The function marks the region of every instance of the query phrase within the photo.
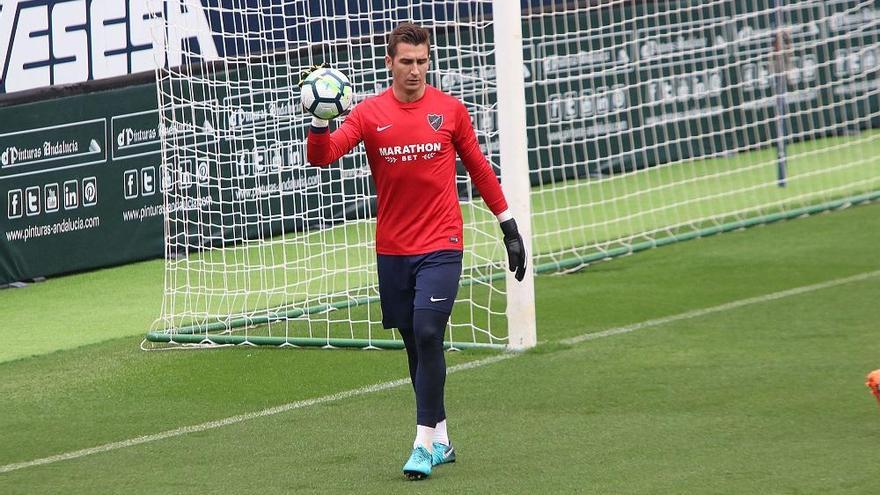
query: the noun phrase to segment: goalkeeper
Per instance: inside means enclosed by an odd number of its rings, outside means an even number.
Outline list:
[[[446,369],[442,338],[457,294],[461,274],[463,245],[462,220],[456,185],[456,155],[460,157],[488,207],[499,219],[510,267],[518,281],[525,276],[526,257],[523,242],[494,172],[481,151],[466,108],[459,100],[426,84],[430,47],[429,31],[412,23],[402,23],[389,35],[385,63],[392,76],[392,87],[358,104],[334,133],[328,132],[328,122],[314,117],[308,134],[307,151],[309,164],[323,166],[333,163],[360,143],[364,143],[376,190],[378,203],[376,241],[379,288],[384,328],[398,328],[406,349],[410,374],[416,397],[416,435],[411,456],[402,469],[409,479],[421,479],[430,475],[433,466],[455,461],[455,452],[448,438],[444,400]]]

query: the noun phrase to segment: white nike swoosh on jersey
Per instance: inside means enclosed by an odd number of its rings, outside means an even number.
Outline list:
[[[388,124],[390,125],[382,126],[377,126],[376,129],[377,132],[382,132],[387,129],[391,127],[394,124]]]
[[[431,303],[432,302],[439,302],[447,300],[449,298],[436,298],[432,296],[430,298]]]

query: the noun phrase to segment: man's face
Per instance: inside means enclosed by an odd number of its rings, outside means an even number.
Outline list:
[[[400,91],[411,94],[420,92],[426,83],[426,76],[429,60],[429,52],[427,44],[414,45],[406,43],[397,43],[397,52],[393,59],[386,54],[385,60],[386,66],[392,74],[394,87]]]

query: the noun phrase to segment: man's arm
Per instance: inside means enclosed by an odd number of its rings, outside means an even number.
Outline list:
[[[329,132],[329,121],[324,120],[314,117],[308,132],[307,141],[307,160],[311,165],[320,166],[325,166],[334,162],[354,148],[362,140],[357,109],[356,106],[342,124],[333,133]]]
[[[461,104],[455,132],[454,143],[457,152],[483,199],[489,208],[498,219],[504,236],[504,243],[508,254],[509,268],[511,272],[515,272],[515,278],[520,282],[524,277],[527,258],[522,238],[518,231],[516,222],[508,208],[506,200],[494,171],[481,151],[466,108]]]
[[[469,115],[465,107],[460,105],[453,142],[457,152],[474,183],[488,207],[496,216],[506,211],[508,206],[495,173],[483,154],[471,123]]]

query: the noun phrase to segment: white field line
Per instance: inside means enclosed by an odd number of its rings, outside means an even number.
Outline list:
[[[116,442],[28,461],[0,466],[0,474],[27,468],[80,458],[95,454],[111,451],[184,435],[228,426],[289,411],[338,401],[382,391],[410,384],[409,378],[379,383],[317,398],[298,401],[254,412],[234,416],[223,419],[175,429]],[[628,333],[638,330],[734,309],[749,305],[771,301],[869,279],[880,275],[880,271],[876,271],[778,292],[675,315],[593,333],[589,333],[562,340],[563,344],[573,344],[620,334]],[[452,373],[480,367],[515,357],[521,354],[505,353],[479,360],[465,363],[450,367],[446,373]]]
[[[154,434],[106,444],[95,447],[74,451],[29,461],[0,466],[0,474],[26,468],[80,458],[91,455],[134,446],[192,433],[214,429],[232,425],[255,419],[274,415],[289,411],[337,401],[382,391],[409,384],[410,378],[384,382],[321,397],[293,402],[255,412],[238,415],[214,421],[183,427]],[[514,357],[518,354],[506,353],[479,360],[448,367],[447,374],[483,366]]]
[[[565,344],[575,344],[586,341],[627,333],[642,329],[666,324],[672,322],[691,319],[711,314],[728,311],[750,305],[762,303],[834,287],[846,284],[865,280],[880,275],[880,271],[872,271],[853,276],[768,294],[751,298],[744,299],[707,308],[700,309],[661,318],[646,321],[593,333],[589,333],[561,340]]]

